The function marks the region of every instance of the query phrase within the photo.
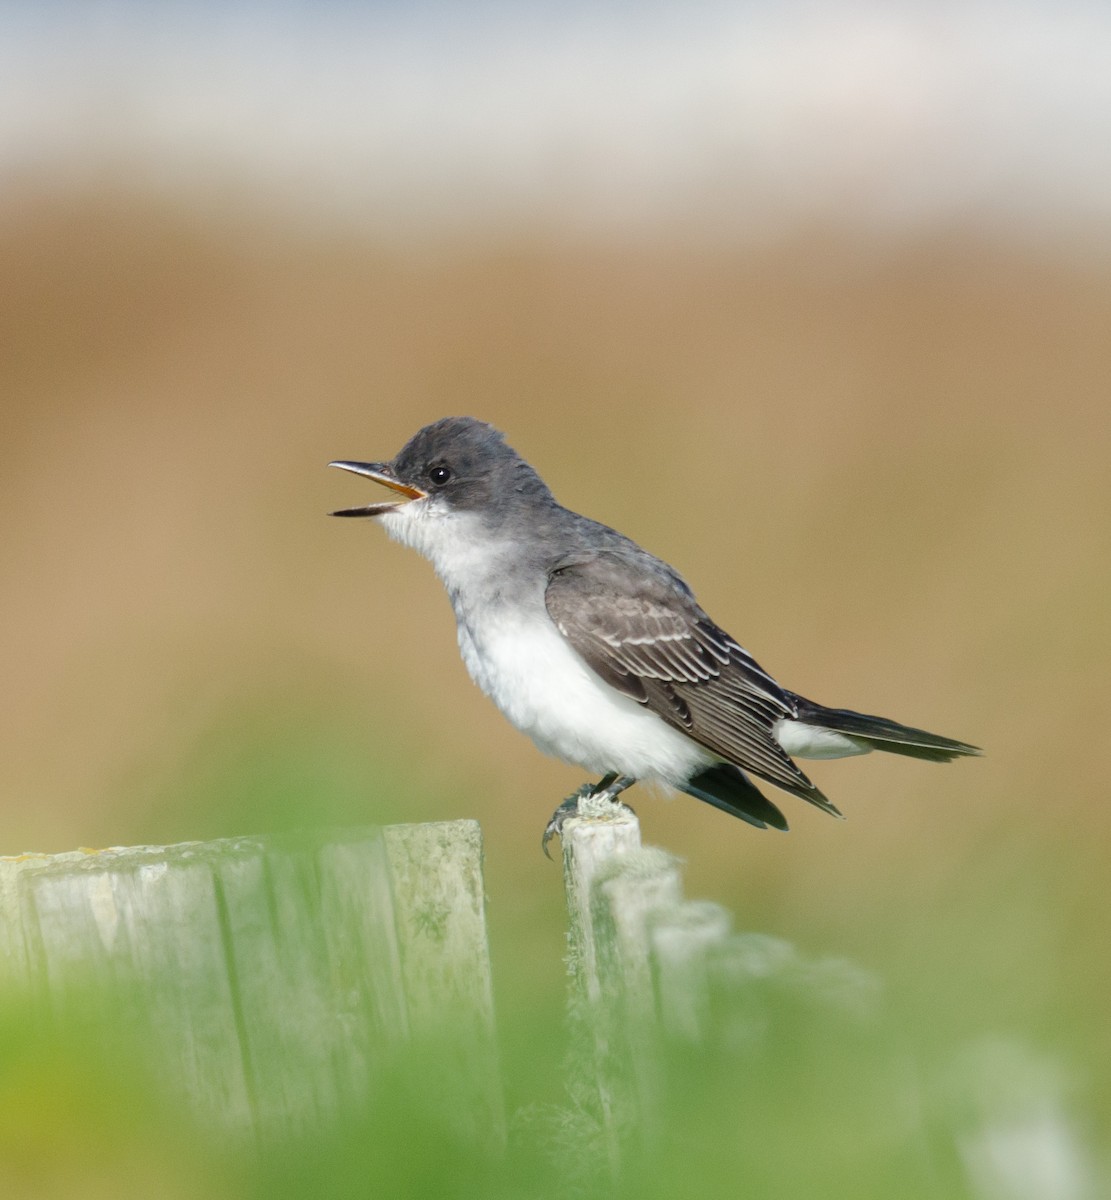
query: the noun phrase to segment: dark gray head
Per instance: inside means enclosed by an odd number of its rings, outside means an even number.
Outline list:
[[[329,464],[370,478],[401,494],[402,499],[342,510],[332,515],[355,517],[379,517],[421,501],[419,507],[430,512],[481,513],[489,520],[534,502],[551,502],[551,493],[535,471],[505,441],[501,433],[488,424],[469,417],[448,417],[425,427],[412,437],[392,461],[372,463],[339,461]]]

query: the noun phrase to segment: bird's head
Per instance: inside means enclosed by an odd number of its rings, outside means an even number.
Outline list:
[[[500,431],[471,417],[451,417],[427,426],[412,437],[393,460],[382,462],[337,461],[329,464],[379,482],[396,494],[396,498],[335,512],[334,516],[379,518],[389,534],[437,561],[446,540],[460,534],[496,536],[511,514],[530,504],[551,502],[551,494],[539,476],[505,441]]]

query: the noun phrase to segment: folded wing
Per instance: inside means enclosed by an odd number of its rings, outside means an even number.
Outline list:
[[[589,667],[610,685],[628,695],[726,761],[839,816],[836,809],[787,756],[773,734],[777,720],[796,717],[795,698],[780,687],[739,644],[710,620],[680,577],[659,560],[651,559],[648,571],[643,558],[608,550],[571,557],[551,571],[544,601],[554,624]]]

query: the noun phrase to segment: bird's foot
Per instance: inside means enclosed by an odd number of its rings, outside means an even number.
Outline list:
[[[617,802],[617,797],[635,782],[633,778],[610,773],[596,784],[585,784],[565,799],[555,811],[546,826],[542,838],[542,849],[546,857],[552,859],[548,848],[552,838],[558,835],[562,839],[563,824],[570,818],[576,816],[602,816],[611,804],[633,814],[633,809],[622,802]]]
[[[596,784],[584,784],[561,803],[553,813],[545,828],[542,838],[542,849],[546,857],[552,859],[548,848],[550,842],[554,836],[558,836],[562,839],[563,825],[568,818],[578,815],[580,800],[594,796]]]

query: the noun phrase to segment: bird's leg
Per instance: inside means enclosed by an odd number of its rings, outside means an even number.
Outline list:
[[[593,793],[593,798],[604,799],[616,802],[619,795],[635,784],[636,779],[630,776],[611,773],[603,778],[596,787]],[[621,806],[633,811],[629,806],[621,802]]]
[[[636,782],[633,777],[620,775],[616,772],[609,772],[597,784],[585,784],[565,799],[553,814],[544,831],[542,839],[542,848],[545,856],[551,858],[548,847],[553,836],[562,836],[563,823],[569,818],[579,814],[581,801],[585,799],[599,799],[616,801],[616,797]]]

